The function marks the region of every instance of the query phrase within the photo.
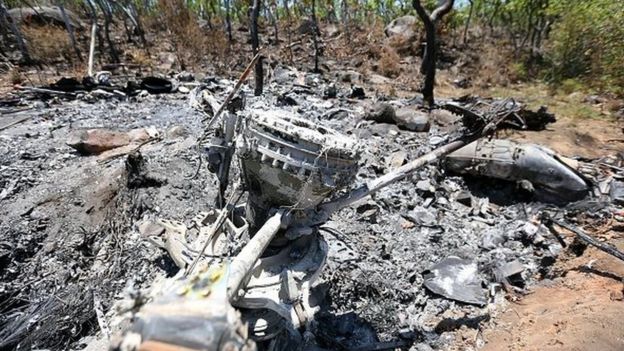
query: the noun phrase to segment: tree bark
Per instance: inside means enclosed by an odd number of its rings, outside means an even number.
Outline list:
[[[420,0],[413,0],[413,6],[419,16],[424,24],[426,35],[426,46],[420,72],[425,75],[422,91],[424,103],[430,107],[434,107],[434,92],[436,61],[436,25],[439,20],[452,9],[454,0],[447,0],[439,6],[430,14],[423,7]]]
[[[231,43],[232,41],[232,32],[230,8],[230,0],[224,0],[225,10],[226,11],[225,16],[226,26],[226,30],[228,37],[228,42]]]
[[[293,55],[291,43],[292,43],[292,27],[291,16],[288,3],[289,0],[284,0],[283,3],[287,20],[288,29],[286,30],[287,32],[288,44],[289,60],[290,64],[293,64]]]
[[[473,14],[474,2],[473,0],[468,0],[470,5],[468,17],[466,21],[466,22],[463,35],[463,44],[465,45],[467,42],[467,35],[471,19]]]
[[[319,29],[317,21],[316,12],[316,0],[312,0],[312,11],[313,33],[314,53],[314,71],[315,73],[319,73],[319,50],[318,43]]]
[[[145,36],[145,32],[143,28],[142,23],[139,12],[138,12],[136,8],[132,2],[131,1],[128,5],[129,12],[133,14],[132,18],[134,18],[137,31],[138,34],[140,38],[144,48],[147,48],[147,42]]]
[[[14,20],[9,18],[8,11],[3,1],[0,0],[0,18],[2,18],[3,22],[6,22],[15,37],[18,47],[22,55],[24,61],[28,62],[32,61],[28,51],[27,47],[19,30]]]
[[[112,40],[110,33],[110,26],[112,22],[112,11],[109,4],[104,2],[101,0],[97,2],[97,3],[103,13],[104,17],[104,33],[109,50],[110,55],[111,59],[114,63],[119,63],[120,61],[119,57]]]
[[[349,28],[349,14],[348,1],[346,0],[342,0],[341,4],[341,8],[343,24],[345,32],[347,37],[350,37]]]
[[[58,6],[60,11],[63,18],[64,23],[73,48],[78,59],[82,62],[83,60],[80,50],[77,45],[74,33],[74,29],[72,25],[70,24],[69,19],[64,8],[64,7],[60,1],[56,1],[57,5]]]
[[[274,29],[274,45],[279,45],[278,27],[277,12],[277,7],[276,0],[273,0],[268,4],[267,9],[269,18]]]
[[[251,10],[250,29],[251,38],[253,53],[255,56],[258,52],[259,48],[258,25],[258,18],[260,11],[260,0],[253,0],[253,5]],[[260,58],[255,66],[255,82],[254,95],[257,96],[261,95],[263,90],[263,73],[262,58]]]

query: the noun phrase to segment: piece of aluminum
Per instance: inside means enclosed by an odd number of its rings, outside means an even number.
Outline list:
[[[579,199],[586,195],[588,188],[587,184],[577,171],[570,167],[568,163],[564,162],[564,158],[553,151],[535,144],[521,144],[510,140],[494,139],[481,139],[465,146],[445,157],[444,165],[447,169],[458,173],[495,178],[512,181],[528,181],[538,190],[562,199],[571,200]]]

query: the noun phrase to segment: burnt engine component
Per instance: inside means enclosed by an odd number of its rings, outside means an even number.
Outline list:
[[[247,125],[238,141],[238,153],[246,184],[249,190],[248,211],[247,216],[251,224],[260,224],[267,216],[267,211],[272,208],[289,207],[294,210],[315,207],[337,190],[350,184],[357,172],[358,152],[355,140],[324,127],[294,116],[292,112],[284,110],[252,110],[247,120]]]
[[[580,199],[587,194],[588,186],[586,182],[572,166],[574,161],[565,158],[546,148],[533,144],[521,144],[510,140],[494,139],[480,139],[446,156],[444,164],[447,169],[457,173],[488,177],[511,181],[528,181],[538,191],[543,192],[547,195],[557,199],[571,201]]]

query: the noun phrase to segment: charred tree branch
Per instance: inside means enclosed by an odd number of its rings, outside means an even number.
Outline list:
[[[419,16],[424,24],[426,35],[426,46],[421,68],[421,73],[425,75],[424,84],[422,90],[424,103],[431,107],[434,105],[434,91],[436,63],[436,26],[438,21],[452,9],[454,0],[447,0],[430,14],[427,11],[423,6],[420,0],[413,0],[413,6]]]

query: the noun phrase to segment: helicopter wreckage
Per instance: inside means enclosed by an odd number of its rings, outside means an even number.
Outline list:
[[[461,116],[461,127],[449,135],[445,144],[381,176],[354,188],[362,151],[356,139],[302,118],[294,112],[265,106],[244,107],[244,100],[231,101],[221,116],[217,113],[212,116],[209,125],[215,124],[214,130],[207,132],[204,141],[211,137],[205,148],[209,168],[219,179],[219,194],[216,207],[193,218],[191,225],[164,219],[145,220],[139,227],[144,237],[166,251],[180,269],[178,274],[154,286],[150,301],[133,314],[133,322],[112,345],[119,350],[226,350],[291,349],[302,343],[324,297],[314,292],[330,250],[323,233],[329,229],[324,225],[334,213],[408,176],[423,166],[440,160],[449,171],[522,182],[526,187],[555,196],[563,194],[568,200],[585,196],[591,190],[585,176],[579,172],[580,165],[542,147],[492,139],[491,134],[518,115],[511,109],[498,108],[485,111],[464,108],[452,102],[441,107]],[[222,111],[208,92],[196,89],[194,104],[202,103],[212,111]],[[481,304],[483,299],[459,298],[436,289],[435,281],[424,285],[439,294],[465,302]],[[238,164],[234,185],[230,184],[232,163]],[[452,271],[453,267],[443,267],[433,273]]]

